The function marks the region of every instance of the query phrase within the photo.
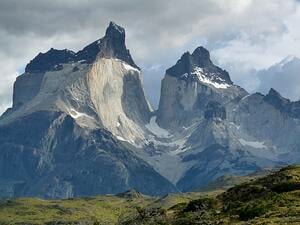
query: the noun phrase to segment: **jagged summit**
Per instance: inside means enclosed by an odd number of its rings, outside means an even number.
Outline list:
[[[282,96],[279,92],[272,88],[271,88],[268,93],[264,98],[265,101],[277,109],[281,112],[294,118],[300,118],[300,101],[298,101],[294,102],[286,98],[282,97]]]
[[[125,39],[125,29],[122,27],[111,21],[109,24],[109,26],[107,27],[105,36],[108,37],[113,37],[120,36]]]
[[[45,53],[39,53],[26,67],[25,72],[30,73],[44,72],[53,70],[57,70],[61,69],[61,64],[72,62],[93,63],[97,57],[110,58],[116,58],[121,60],[138,69],[140,68],[134,63],[129,51],[126,47],[125,42],[125,29],[113,22],[110,22],[108,26],[104,37],[88,45],[81,50],[76,53],[68,49],[60,50],[55,49],[51,48],[50,50]]]
[[[218,67],[213,64],[210,58],[210,54],[208,50],[201,46],[195,49],[192,54],[189,52],[185,52],[177,62],[177,63],[166,71],[167,74],[173,76],[178,77],[184,79],[189,79],[195,80],[199,79],[202,81],[206,81],[220,83],[225,83],[230,85],[233,84],[229,76],[228,72]]]
[[[125,42],[125,30],[123,27],[119,26],[113,22],[110,22],[110,23],[107,29],[106,28],[106,33],[104,37],[100,41],[100,50],[99,55],[100,57],[109,58],[115,58],[120,59],[126,62],[130,65],[134,67],[139,69],[139,68],[134,62],[131,56],[129,51],[126,47]]]
[[[270,88],[269,92],[268,92],[267,96],[270,96],[279,98],[286,99],[282,97],[280,93],[273,88]]]
[[[199,66],[203,68],[208,67],[212,65],[212,63],[210,59],[210,54],[208,50],[201,46],[199,47],[197,47],[191,55],[194,62],[195,63]]]
[[[281,95],[279,92],[272,88],[271,88],[268,93],[264,98],[265,102],[266,101],[275,107],[281,110],[282,111],[287,109],[286,105],[290,103],[290,100],[283,97]]]

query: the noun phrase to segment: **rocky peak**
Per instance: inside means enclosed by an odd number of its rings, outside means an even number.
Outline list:
[[[200,67],[203,68],[209,67],[214,64],[212,63],[210,58],[210,54],[208,50],[201,46],[197,48],[196,48],[192,54],[192,58],[195,64]]]
[[[113,22],[110,22],[106,30],[104,37],[94,42],[87,46],[76,54],[78,60],[84,60],[89,63],[93,62],[97,57],[104,58],[116,58],[121,60],[138,69],[140,68],[134,63],[129,51],[126,47],[125,42],[125,29]]]
[[[108,28],[107,26],[105,37],[108,37],[112,39],[116,39],[121,41],[125,46],[125,29],[122,27],[111,21],[109,24]]]
[[[268,93],[267,96],[270,97],[278,98],[283,100],[284,99],[286,98],[283,98],[279,92],[272,88],[271,88]]]
[[[167,69],[166,73],[172,76],[179,77],[184,74],[186,73],[190,74],[192,72],[193,66],[192,61],[192,57],[190,53],[189,52],[185,52],[177,62],[175,65],[168,69]]]
[[[119,26],[113,22],[110,22],[105,35],[100,41],[100,51],[98,55],[99,57],[110,58],[116,58],[122,60],[126,62],[132,66],[139,69],[139,68],[134,62],[131,56],[129,51],[126,47],[125,42],[125,29],[120,26]]]
[[[288,106],[290,103],[291,102],[287,99],[282,97],[279,92],[278,93],[275,89],[271,88],[269,91],[269,92],[264,98],[265,101],[272,105],[276,108],[283,112],[289,111],[288,110]]]
[[[209,82],[223,83],[231,85],[232,82],[227,71],[221,69],[213,64],[210,58],[210,54],[208,50],[201,46],[194,50],[192,54],[189,52],[185,52],[177,62],[177,63],[166,71],[167,74],[171,76],[177,77],[181,79],[194,80],[207,80],[207,78]]]
[[[280,93],[274,89],[272,87],[264,98],[265,101],[281,112],[286,114],[293,118],[300,118],[300,101],[293,102],[286,98],[282,97]]]

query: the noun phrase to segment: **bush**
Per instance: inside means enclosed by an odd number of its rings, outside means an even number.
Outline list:
[[[192,212],[205,210],[209,210],[215,208],[215,207],[217,203],[215,199],[209,198],[202,198],[204,199],[200,199],[194,200],[189,202],[183,211],[186,212]]]
[[[290,182],[283,182],[285,183],[280,183],[275,185],[272,187],[272,191],[276,192],[277,193],[289,192],[290,191],[300,190],[300,183]]]
[[[247,220],[252,219],[256,217],[260,216],[264,214],[268,211],[268,209],[267,205],[262,202],[249,202],[244,206],[239,209],[239,218],[242,220]]]

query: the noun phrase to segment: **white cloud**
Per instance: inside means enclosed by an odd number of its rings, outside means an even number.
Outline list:
[[[271,34],[265,34],[264,32],[254,35],[250,32],[242,32],[235,38],[225,43],[222,47],[214,49],[213,54],[221,65],[227,68],[231,73],[233,80],[250,91],[262,90],[260,78],[256,77],[254,69],[259,70],[265,69],[280,61],[288,55],[292,55],[300,57],[300,31],[297,27],[300,20],[300,6],[296,4],[291,7],[282,8],[287,10],[284,16],[277,15],[282,21],[281,23],[269,24]],[[295,99],[295,91],[290,88],[290,91],[285,92],[286,96]],[[294,79],[290,79],[285,82],[285,85],[293,87]],[[282,27],[280,32],[280,26]],[[269,86],[265,88],[270,88]]]

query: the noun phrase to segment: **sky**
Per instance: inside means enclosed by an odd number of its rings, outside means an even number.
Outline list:
[[[300,57],[300,2],[296,0],[179,0],[164,1],[160,0],[143,1],[138,0],[0,0],[0,113],[11,105],[13,86],[16,77],[22,73],[27,63],[40,52],[45,52],[52,47],[59,49],[69,49],[77,51],[93,41],[102,37],[109,22],[113,21],[122,26],[126,29],[126,43],[137,65],[142,68],[144,85],[148,96],[153,105],[157,105],[160,93],[160,83],[166,69],[174,64],[185,51],[192,51],[198,46],[203,46],[208,49],[214,62],[221,67],[229,72],[233,81],[250,92],[254,92],[258,90],[266,90],[273,86],[273,79],[256,76],[257,71],[266,69],[279,62],[287,56],[293,56]],[[300,73],[293,76],[287,76],[284,80],[285,95],[295,100],[300,98],[300,92],[293,89],[298,89],[297,85],[292,85],[300,80]],[[292,70],[297,74],[297,69]]]

